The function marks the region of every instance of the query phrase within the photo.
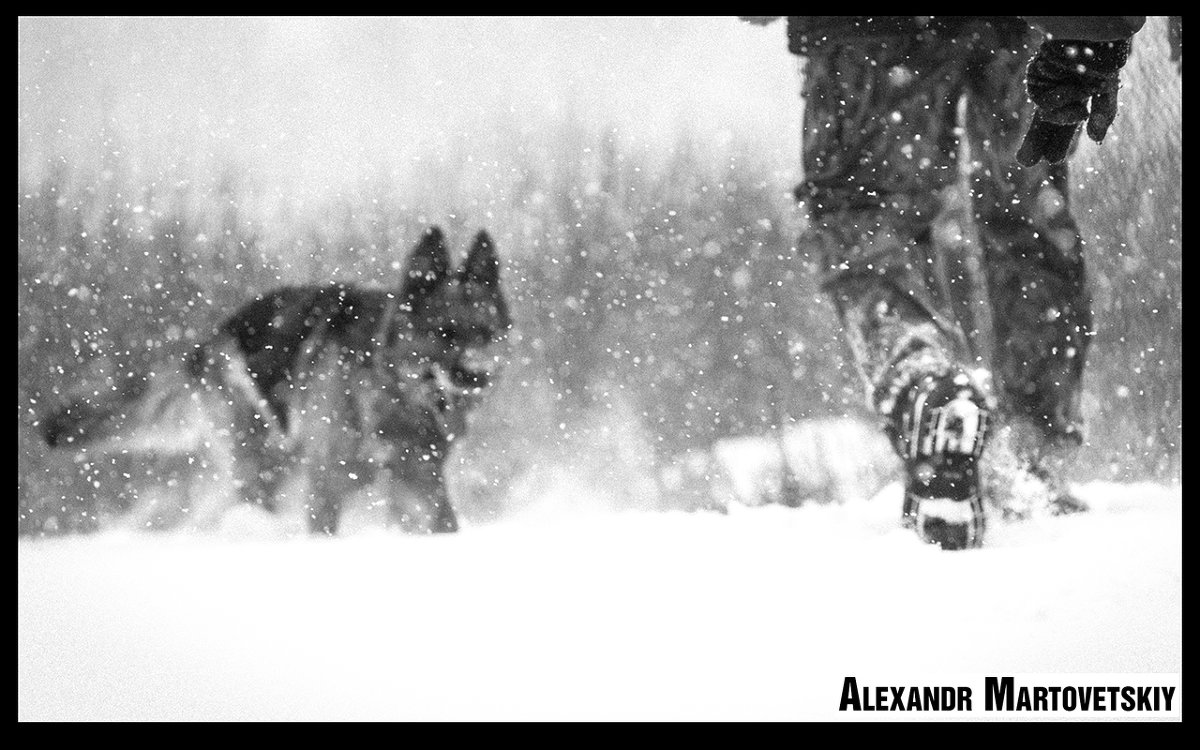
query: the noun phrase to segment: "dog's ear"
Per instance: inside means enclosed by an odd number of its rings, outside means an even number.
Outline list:
[[[406,301],[425,295],[445,279],[451,264],[443,233],[437,226],[428,229],[410,253],[406,266],[406,274],[402,288],[402,299]]]
[[[491,286],[498,284],[499,280],[499,260],[493,243],[486,231],[480,231],[476,236],[464,264],[464,275],[467,280]]]

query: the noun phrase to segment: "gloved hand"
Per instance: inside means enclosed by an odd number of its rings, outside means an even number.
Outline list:
[[[1017,154],[1017,161],[1024,166],[1033,166],[1043,158],[1053,164],[1064,161],[1081,123],[1087,121],[1087,134],[1094,141],[1101,142],[1116,116],[1119,69],[1126,63],[1130,49],[1130,40],[1114,41],[1046,40],[1028,66],[1026,81],[1028,94],[1035,107],[1033,121]]]

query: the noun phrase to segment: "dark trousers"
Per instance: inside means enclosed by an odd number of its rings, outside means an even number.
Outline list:
[[[1041,37],[1019,19],[966,19],[947,28],[893,36],[829,41],[807,50],[804,86],[803,180],[796,194],[809,208],[810,224],[800,242],[824,267],[824,284],[836,304],[853,359],[866,382],[873,407],[889,417],[902,390],[917,377],[953,371],[974,372],[997,399],[1001,414],[1051,444],[1079,442],[1081,378],[1092,326],[1079,232],[1068,208],[1066,165],[1021,168],[1013,158],[1032,112],[1023,85],[1025,67]]]

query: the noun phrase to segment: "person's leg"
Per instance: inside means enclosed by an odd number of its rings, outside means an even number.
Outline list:
[[[810,224],[801,241],[802,250],[815,256],[822,268],[823,283],[838,309],[852,357],[871,391],[871,404],[884,416],[890,413],[898,391],[915,372],[952,368],[961,357],[962,341],[954,323],[940,310],[925,283],[924,271],[932,260],[931,226],[940,207],[939,192],[956,181],[955,109],[961,72],[951,60],[938,61],[925,44],[901,38],[892,42],[828,45],[812,52],[805,66],[804,180],[795,192],[808,209]]]
[[[989,489],[1006,509],[1023,513],[1031,503],[1044,498],[1063,510],[1072,507],[1062,476],[1066,462],[1081,441],[1080,405],[1084,362],[1091,335],[1091,308],[1085,279],[1081,237],[1069,209],[1066,164],[1020,167],[1014,156],[1033,112],[1023,87],[1023,72],[1041,36],[1016,20],[992,22],[971,58],[966,128],[972,161],[972,194],[982,244],[993,323],[994,375],[1004,427],[998,431],[996,448],[988,457],[998,470]]]
[[[796,194],[809,208],[810,226],[801,239],[801,249],[816,256],[824,269],[824,285],[836,305],[853,360],[867,385],[872,406],[883,417],[889,436],[910,470],[905,513],[920,514],[917,500],[928,509],[950,496],[979,505],[974,465],[985,434],[986,400],[970,373],[975,367],[945,294],[946,279],[937,277],[948,266],[938,258],[931,227],[941,207],[941,192],[958,181],[956,119],[964,72],[963,60],[948,38],[928,34],[853,44],[824,45],[810,51],[805,72],[804,180]],[[947,537],[914,518],[919,533],[947,547],[971,546],[979,542],[982,508],[954,508],[960,527]],[[963,419],[975,421],[964,428],[971,440],[948,439],[947,425],[963,428]]]

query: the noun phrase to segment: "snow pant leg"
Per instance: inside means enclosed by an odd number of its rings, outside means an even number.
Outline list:
[[[1084,362],[1091,335],[1091,306],[1086,284],[1080,232],[1069,210],[1066,164],[1025,168],[1016,163],[1015,154],[1033,111],[1025,92],[1023,72],[1041,37],[1019,21],[990,23],[991,36],[971,59],[965,127],[970,151],[972,198],[980,236],[993,322],[993,372],[1001,409],[1008,421],[1024,423],[1033,436],[1048,444],[1077,444],[1081,439],[1080,407]]]
[[[925,375],[972,369],[965,340],[932,270],[938,267],[932,228],[941,206],[942,192],[958,181],[956,115],[966,66],[954,46],[935,34],[878,41],[820,46],[807,57],[803,93],[805,104],[803,145],[804,177],[796,196],[809,208],[810,224],[801,239],[802,249],[820,260],[824,286],[836,305],[852,359],[867,385],[871,406],[888,418],[908,384]]]

